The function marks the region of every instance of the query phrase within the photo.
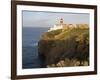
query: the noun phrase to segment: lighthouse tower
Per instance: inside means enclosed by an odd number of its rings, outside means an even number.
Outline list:
[[[56,24],[47,31],[50,31],[59,29],[63,29],[63,28],[66,24],[63,23],[63,19],[62,17],[59,21],[59,24]]]
[[[63,18],[60,19],[60,24],[63,24]]]

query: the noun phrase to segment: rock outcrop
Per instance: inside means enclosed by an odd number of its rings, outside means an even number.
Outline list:
[[[87,65],[89,65],[89,28],[81,28],[77,27],[79,28],[67,29],[60,29],[47,32],[45,32],[45,33],[41,35],[41,38],[39,42],[38,43],[38,54],[41,56],[43,56],[45,63],[47,66],[48,67],[59,67],[60,63],[64,66],[82,66],[82,65],[84,66],[85,65],[84,62],[87,62]]]

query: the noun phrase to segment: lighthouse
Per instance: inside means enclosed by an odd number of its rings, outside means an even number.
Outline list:
[[[60,19],[60,24],[63,24],[63,18]]]
[[[60,19],[58,24],[56,24],[47,31],[50,31],[60,29],[62,29],[67,26],[66,25],[65,23],[64,25],[63,18]]]

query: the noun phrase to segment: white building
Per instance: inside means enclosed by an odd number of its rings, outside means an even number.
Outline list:
[[[48,32],[53,30],[62,29],[67,29],[80,28],[82,29],[89,28],[88,25],[89,24],[65,24],[63,23],[63,19],[61,18],[59,22],[59,24],[56,24],[48,30]]]
[[[50,31],[60,29],[67,28],[67,24],[65,24],[63,23],[63,19],[61,17],[60,22],[59,24],[56,24],[47,31]]]

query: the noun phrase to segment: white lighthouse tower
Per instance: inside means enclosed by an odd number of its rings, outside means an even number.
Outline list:
[[[63,18],[60,19],[60,24],[63,24]]]
[[[50,28],[51,29],[47,31],[50,31],[59,29],[63,29],[63,27],[65,24],[63,22],[63,18],[61,18],[59,22],[59,24],[55,24],[54,26]]]

